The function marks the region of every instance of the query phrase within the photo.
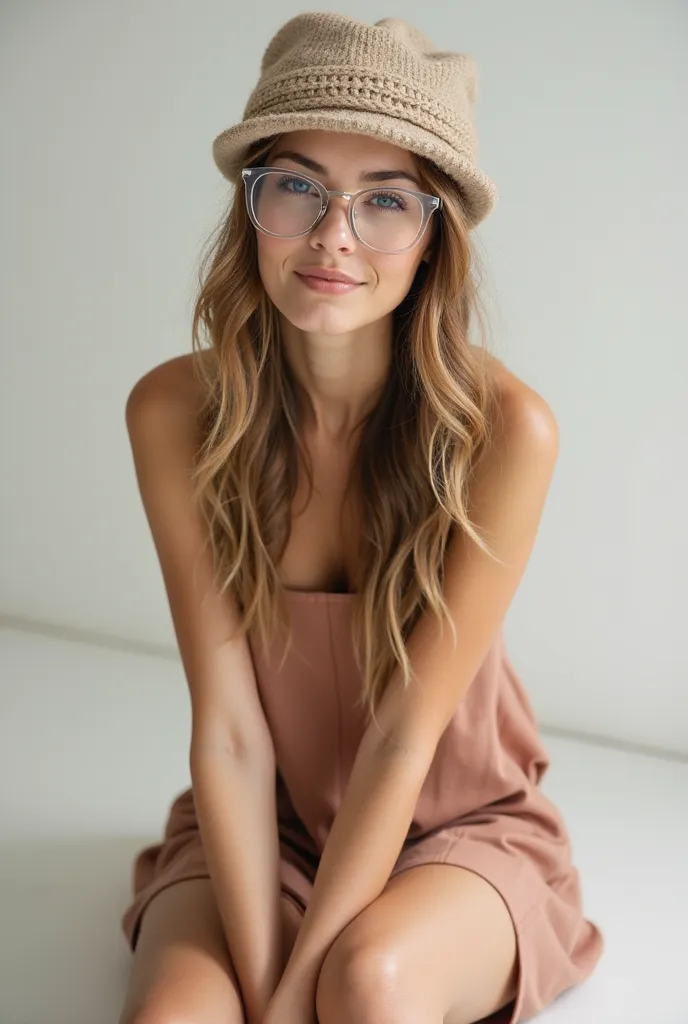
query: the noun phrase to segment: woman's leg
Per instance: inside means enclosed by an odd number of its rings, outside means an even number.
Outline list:
[[[211,880],[207,877],[176,882],[159,892],[146,908],[134,953],[128,991],[119,1024],[175,1024],[182,1020],[191,1024],[245,1024],[245,1015],[240,990],[228,950]],[[282,896],[284,942],[288,956],[296,937],[301,917],[291,900]]]
[[[412,867],[391,878],[382,893],[349,924],[334,941],[323,962],[316,991],[316,1009],[320,1024],[347,1024],[351,1021],[381,1022],[393,1021],[397,1024],[473,1024],[495,1013],[515,1000],[519,973],[517,940],[510,913],[496,889],[478,874],[454,865],[440,863]]]

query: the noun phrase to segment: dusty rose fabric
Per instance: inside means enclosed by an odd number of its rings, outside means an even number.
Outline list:
[[[512,1024],[533,1017],[567,989],[587,979],[605,949],[602,931],[584,915],[579,875],[572,861],[571,843],[560,813],[538,786],[550,760],[539,735],[529,698],[506,652],[501,626],[480,668],[441,739],[418,800],[412,823],[391,875],[418,865],[439,862],[457,865],[477,872],[495,887],[507,905],[516,929],[520,960],[518,994],[514,1003],[489,1019],[496,1024]],[[362,712],[354,707],[360,684],[350,632],[352,594],[288,591],[295,643],[281,671],[277,670],[283,650],[281,642],[264,658],[257,644],[252,651],[259,691],[275,746],[278,770],[276,780],[283,891],[304,910],[308,902],[320,856],[345,789],[363,730]],[[194,809],[192,789],[187,789],[172,802],[162,841],[140,851],[133,865],[133,900],[122,917],[122,929],[133,950],[143,911],[155,894],[175,881],[208,875]]]

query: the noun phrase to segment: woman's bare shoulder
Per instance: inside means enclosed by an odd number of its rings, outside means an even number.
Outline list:
[[[543,396],[524,380],[511,371],[500,359],[486,349],[473,345],[474,351],[486,359],[495,387],[495,391],[503,408],[507,403],[512,407],[531,408],[545,411],[549,409],[548,404]]]
[[[187,353],[167,360],[153,367],[137,380],[131,390],[128,401],[129,406],[152,405],[193,415],[197,413],[202,403],[202,388],[194,363],[200,358],[205,358],[205,354]]]

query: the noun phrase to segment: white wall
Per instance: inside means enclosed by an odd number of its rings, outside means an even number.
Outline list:
[[[688,753],[686,472],[686,218],[688,5],[674,0],[553,2],[409,3],[397,0],[393,14],[416,23],[440,45],[474,53],[481,75],[478,114],[482,166],[497,182],[502,198],[479,232],[489,266],[495,353],[549,400],[561,428],[561,454],[535,550],[506,622],[507,643],[542,723]],[[211,139],[240,117],[270,35],[300,7],[215,2],[26,2],[4,5],[0,19],[2,281],[0,610],[8,623],[25,620],[173,647],[174,636],[158,565],[138,496],[124,423],[124,405],[130,385],[148,368],[190,348],[189,325],[199,249],[221,208],[227,186],[211,162]],[[391,14],[387,6],[352,3],[344,12],[371,21]]]

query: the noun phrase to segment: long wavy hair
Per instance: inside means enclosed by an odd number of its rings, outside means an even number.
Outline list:
[[[469,519],[466,492],[473,470],[489,445],[497,398],[484,354],[486,319],[479,291],[482,267],[467,225],[460,187],[428,160],[417,158],[424,190],[442,197],[430,266],[422,261],[408,294],[393,313],[393,344],[389,375],[374,408],[360,423],[343,505],[352,501],[359,530],[351,626],[355,656],[362,680],[359,703],[369,724],[396,668],[401,667],[401,683],[407,688],[414,677],[405,644],[416,622],[426,610],[449,623],[456,646],[456,630],[443,594],[443,569],[447,547],[455,531],[463,531],[485,552],[496,558]],[[195,501],[207,526],[207,539],[212,548],[215,582],[221,594],[230,587],[238,608],[240,636],[253,628],[265,652],[282,624],[288,626],[285,659],[293,640],[288,605],[276,568],[287,546],[300,463],[313,491],[313,470],[299,430],[310,401],[285,359],[277,311],[262,284],[258,268],[255,230],[249,220],[241,181],[202,253],[192,328],[193,363],[203,396],[199,422],[201,440],[192,474]],[[259,166],[275,141],[275,135],[252,145],[245,164]],[[469,343],[469,325],[476,316],[483,348]]]

